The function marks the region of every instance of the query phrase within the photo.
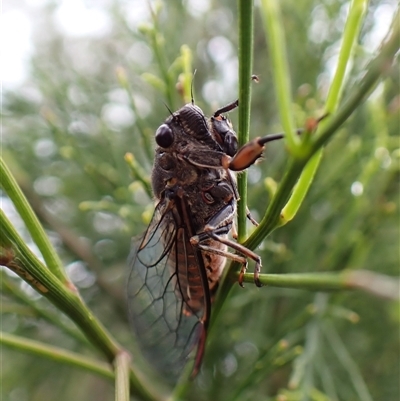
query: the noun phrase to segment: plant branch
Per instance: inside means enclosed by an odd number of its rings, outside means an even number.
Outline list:
[[[115,374],[115,401],[130,401],[129,382],[129,371],[130,357],[128,353],[122,350],[116,357],[114,362]]]
[[[153,152],[151,140],[149,136],[146,132],[145,125],[143,120],[140,114],[137,109],[132,89],[129,82],[125,69],[121,67],[117,67],[116,72],[117,79],[120,85],[125,91],[127,95],[129,100],[130,106],[135,115],[135,126],[138,130],[142,141],[142,147],[145,151],[146,157],[148,160],[152,160],[153,156]]]
[[[101,261],[96,256],[88,244],[80,239],[73,230],[72,230],[59,221],[57,217],[47,211],[44,206],[41,199],[34,191],[27,181],[27,180],[17,177],[20,187],[26,195],[29,202],[36,215],[47,225],[58,234],[64,245],[87,265],[88,268],[96,274],[96,282],[100,289],[109,296],[110,302],[114,303],[115,306],[118,311],[125,316],[126,312],[125,308],[123,307],[125,300],[121,293],[117,291],[105,280],[101,276],[101,274],[104,269]]]
[[[33,240],[39,248],[48,267],[61,282],[69,286],[73,286],[66,275],[62,263],[57,254],[39,221],[10,171],[1,156],[0,159],[0,175],[1,185],[13,203],[24,222]]]
[[[303,273],[281,274],[260,274],[260,282],[265,286],[293,288],[317,291],[357,290],[361,290],[378,297],[394,300],[400,299],[400,283],[398,278],[383,275],[365,270],[345,270],[337,273]],[[254,279],[253,274],[247,273],[244,276],[244,282],[253,283]]]
[[[381,48],[380,52],[372,62],[368,65],[366,74],[354,87],[352,94],[336,114],[331,117],[322,128],[319,136],[310,143],[310,147],[304,159],[289,160],[287,171],[277,190],[276,195],[271,202],[263,219],[257,228],[244,244],[248,249],[253,249],[260,244],[263,239],[278,226],[281,211],[288,199],[292,190],[300,175],[305,165],[310,159],[321,147],[325,145],[337,130],[350,116],[377,84],[383,74],[392,64],[395,55],[399,48],[398,38],[400,33],[399,13],[394,18],[398,23],[393,24],[394,27],[389,38]]]
[[[140,165],[132,153],[128,152],[127,152],[124,157],[124,158],[130,169],[133,177],[135,179],[141,183],[143,188],[150,199],[152,199],[153,195],[151,184],[150,180],[148,175]]]
[[[47,298],[61,310],[73,319],[96,346],[103,351],[110,363],[120,348],[97,320],[86,307],[76,291],[65,287],[36,257],[26,245],[23,240],[17,233],[3,212],[4,211],[0,211],[0,225],[2,234],[10,241],[11,245],[8,250],[10,256],[7,260],[3,259],[2,264],[13,271],[42,295]]]
[[[46,358],[54,361],[72,366],[74,368],[79,368],[112,380],[114,379],[114,374],[109,364],[92,358],[86,357],[76,353],[36,341],[3,332],[0,332],[0,342],[7,347],[15,349],[19,351],[26,352],[37,356]]]
[[[238,0],[238,15],[239,47],[238,51],[239,67],[239,114],[238,135],[239,147],[248,142],[249,138],[250,122],[251,86],[251,79],[253,64],[253,27],[254,23],[253,8],[253,0]],[[247,172],[243,172],[238,177],[238,189],[240,197],[238,204],[238,242],[244,241],[247,236]]]
[[[275,196],[270,203],[266,213],[260,224],[250,237],[245,241],[244,246],[252,250],[256,248],[266,236],[274,230],[279,224],[280,213],[287,201],[293,188],[296,183],[303,168],[310,157],[322,147],[360,104],[361,102],[377,83],[388,65],[391,66],[394,57],[398,49],[398,39],[400,27],[399,21],[399,13],[394,18],[393,28],[388,39],[382,47],[380,52],[369,65],[366,73],[359,83],[355,85],[353,94],[349,99],[335,115],[331,117],[322,130],[317,140],[314,141],[310,149],[308,158],[294,160],[292,157],[288,162],[287,172],[279,185]],[[237,263],[231,263],[227,270],[227,278],[220,287],[219,294],[217,301],[214,305],[212,321],[216,318],[221,307],[228,294],[232,284],[236,281],[237,277],[236,273],[240,267]]]
[[[349,98],[339,110],[336,114],[331,117],[322,128],[320,134],[310,145],[308,152],[304,159],[294,159],[293,157],[289,159],[286,172],[260,224],[252,234],[243,244],[245,246],[251,250],[255,249],[263,240],[270,233],[279,226],[280,213],[288,200],[293,189],[304,167],[308,161],[321,147],[325,145],[335,132],[347,119],[361,103],[376,85],[384,72],[391,67],[395,55],[399,48],[398,39],[400,32],[399,11],[394,18],[390,34],[377,55],[369,64],[366,69],[366,73],[354,87],[352,93]],[[232,262],[225,271],[225,278],[220,286],[217,299],[214,305],[211,323],[212,326],[232,286],[237,280],[237,273],[240,267],[238,263]]]
[[[1,288],[4,293],[9,293],[13,297],[24,303],[26,305],[38,316],[57,327],[69,335],[81,342],[88,344],[87,339],[83,336],[81,332],[62,321],[58,316],[43,308],[23,291],[15,284],[15,280],[13,280],[6,275],[5,271],[1,271],[0,276]]]
[[[93,345],[101,351],[109,362],[112,363],[114,359],[123,349],[108,332],[87,307],[76,291],[74,287],[72,289],[65,286],[41,263],[25,244],[1,209],[0,211],[0,231],[3,235],[2,244],[1,264],[9,268],[13,271],[37,291],[73,320]],[[146,400],[157,400],[161,398],[156,393],[155,387],[145,386],[141,383],[144,381],[138,379],[135,372],[131,369],[130,374],[130,379],[132,387]]]
[[[382,45],[378,54],[369,64],[363,77],[355,86],[349,97],[342,107],[339,109],[334,118],[329,119],[319,134],[312,143],[308,154],[313,154],[328,141],[336,130],[346,121],[356,108],[360,105],[376,86],[380,78],[385,75],[392,67],[394,58],[400,47],[399,43],[400,31],[400,11],[398,11],[393,20],[392,25],[392,29],[387,39]]]
[[[285,132],[285,137],[290,154],[297,155],[299,148],[300,140],[296,133],[294,120],[292,112],[291,86],[289,70],[286,54],[286,43],[284,35],[283,25],[278,0],[262,0],[261,5],[262,15],[266,39],[270,52],[273,75],[273,79],[275,86],[275,91],[278,103],[281,122]]]
[[[348,351],[345,345],[341,339],[334,326],[331,322],[327,321],[322,327],[325,336],[331,345],[332,349],[335,350],[335,354],[338,359],[342,365],[346,370],[360,400],[373,401],[373,400],[368,390],[368,388],[363,378],[357,365]]]

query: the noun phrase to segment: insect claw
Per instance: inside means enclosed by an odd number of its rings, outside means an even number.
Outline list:
[[[247,263],[244,263],[241,268],[238,279],[238,283],[243,289],[244,287],[243,283],[244,279],[244,274],[246,273],[247,267]]]
[[[260,272],[261,268],[260,264],[256,264],[255,270],[254,273],[254,282],[257,287],[262,287],[263,285],[260,280],[259,277]]]
[[[259,279],[258,276],[257,278],[255,273],[254,278],[254,282],[256,286],[260,288],[261,287],[263,287],[263,285]]]
[[[247,206],[246,209],[246,215],[248,219],[253,225],[257,227],[258,225],[259,227],[259,224],[252,216],[250,211]]]

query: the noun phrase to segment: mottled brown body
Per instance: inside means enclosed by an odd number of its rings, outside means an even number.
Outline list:
[[[144,236],[133,250],[131,262],[132,270],[129,279],[129,307],[132,324],[143,352],[160,372],[176,380],[193,349],[196,349],[193,376],[197,373],[203,356],[211,307],[227,257],[242,263],[244,272],[249,257],[256,262],[256,285],[262,260],[256,254],[227,237],[233,226],[238,196],[234,171],[245,169],[261,155],[263,144],[258,139],[238,151],[236,136],[229,122],[221,113],[237,108],[237,101],[216,112],[210,119],[206,119],[201,109],[192,103],[171,114],[156,132],[155,138],[157,145],[152,176],[153,191],[156,199],[156,206],[153,218]],[[237,254],[228,252],[228,247],[235,249]]]
[[[235,179],[229,171],[223,168],[205,168],[194,164],[191,158],[192,154],[200,156],[203,164],[215,164],[214,160],[210,158],[210,154],[222,158],[221,148],[212,135],[212,125],[205,120],[203,112],[197,106],[189,104],[173,114],[165,123],[174,132],[174,144],[166,148],[157,147],[152,177],[153,190],[158,204],[171,190],[176,198],[175,192],[180,192],[181,196],[185,198],[184,202],[190,222],[184,222],[185,213],[173,213],[178,225],[188,226],[185,230],[193,236],[203,233],[206,225],[221,210],[228,208],[229,213],[218,223],[226,228],[226,232],[230,231],[236,209],[236,184]],[[197,258],[193,255],[188,255],[187,248],[193,247],[189,238],[185,237],[183,227],[177,231],[176,248],[170,251],[170,264],[172,270],[177,267],[180,280],[180,293],[185,301],[185,313],[197,312],[204,307],[205,289],[202,281]],[[213,252],[202,251],[201,256],[207,277],[208,290],[213,298],[221,276],[226,258]],[[209,238],[201,243],[217,251],[227,252],[227,245]]]

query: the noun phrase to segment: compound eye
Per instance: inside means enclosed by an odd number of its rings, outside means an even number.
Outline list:
[[[226,134],[224,142],[224,149],[227,154],[232,157],[237,153],[238,149],[238,142],[236,136],[235,136],[230,132]]]
[[[173,142],[174,138],[173,132],[169,126],[165,124],[162,124],[157,130],[155,136],[156,143],[161,147],[163,148],[167,148],[171,146]]]

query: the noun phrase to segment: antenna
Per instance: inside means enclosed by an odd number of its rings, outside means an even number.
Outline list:
[[[233,102],[219,109],[214,113],[213,117],[215,117],[215,118],[219,116],[223,113],[229,112],[230,111],[238,107],[239,105],[239,99],[238,99]]]
[[[173,112],[172,111],[164,101],[163,103],[165,107],[166,107],[169,112],[171,116],[173,116]]]
[[[191,102],[193,106],[194,104],[194,99],[193,90],[194,78],[197,71],[197,69],[195,69],[193,73],[191,85]]]

